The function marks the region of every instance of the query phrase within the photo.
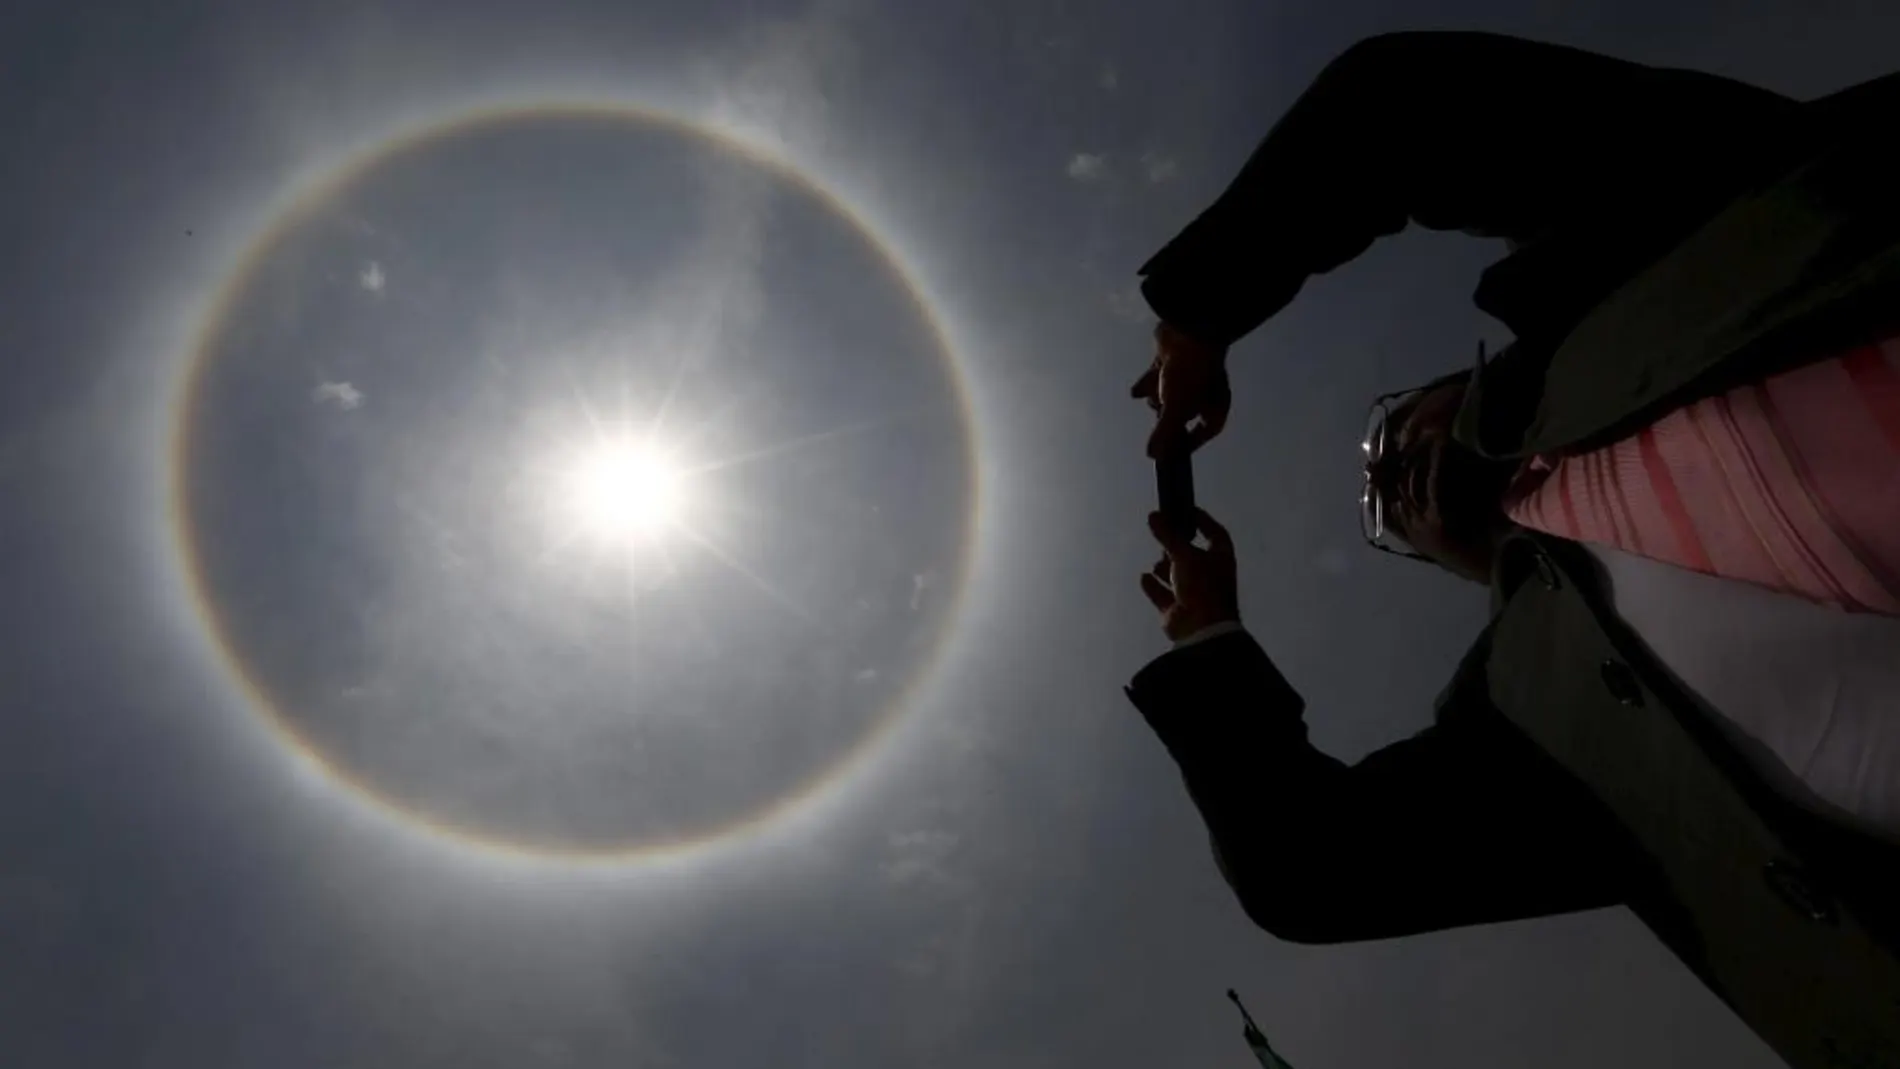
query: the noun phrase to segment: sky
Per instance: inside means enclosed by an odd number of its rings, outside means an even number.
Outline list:
[[[1152,560],[1145,410],[1125,396],[1149,355],[1134,269],[1212,198],[1325,61],[1365,34],[1418,27],[1491,29],[1727,74],[1806,98],[1900,67],[1900,10],[1882,2],[1340,3],[685,3],[10,3],[0,14],[0,354],[0,590],[0,1065],[68,1066],[1246,1066],[1230,986],[1295,1066],[1773,1066],[1774,1057],[1621,910],[1340,947],[1287,946],[1252,928],[1220,881],[1176,771],[1120,690],[1166,644],[1135,580]],[[1355,443],[1369,397],[1466,363],[1478,339],[1505,339],[1468,301],[1491,244],[1410,232],[1321,281],[1235,351],[1236,420],[1198,462],[1201,501],[1236,532],[1247,623],[1307,698],[1314,741],[1348,759],[1417,730],[1485,611],[1482,591],[1359,543]],[[677,507],[653,528],[595,490],[657,449]]]

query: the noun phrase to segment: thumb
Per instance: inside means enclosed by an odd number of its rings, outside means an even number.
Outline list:
[[[1144,572],[1141,576],[1140,585],[1143,592],[1158,611],[1166,613],[1175,605],[1175,595],[1153,572]]]

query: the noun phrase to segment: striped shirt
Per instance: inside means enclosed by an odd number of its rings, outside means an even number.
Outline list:
[[[1743,581],[1848,611],[1900,616],[1900,336],[1690,403],[1635,434],[1598,450],[1572,456],[1535,458],[1525,466],[1507,501],[1507,513],[1519,525],[1721,577]]]

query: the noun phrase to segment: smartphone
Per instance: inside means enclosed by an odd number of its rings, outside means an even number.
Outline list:
[[[1159,458],[1155,460],[1159,507],[1164,523],[1181,537],[1192,540],[1197,535],[1198,525],[1191,452],[1181,451],[1177,454]]]

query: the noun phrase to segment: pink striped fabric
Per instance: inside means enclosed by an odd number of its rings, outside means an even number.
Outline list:
[[[1684,406],[1631,437],[1588,453],[1531,460],[1506,502],[1509,516],[1523,526],[1672,563],[1698,572],[1742,580],[1847,610],[1900,616],[1900,336]]]

